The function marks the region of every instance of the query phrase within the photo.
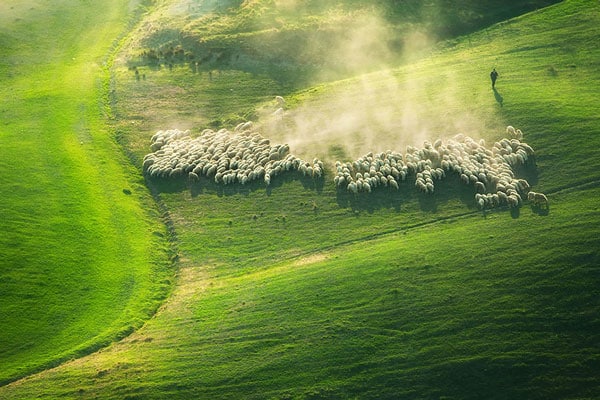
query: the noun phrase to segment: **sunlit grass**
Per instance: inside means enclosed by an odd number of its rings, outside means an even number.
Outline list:
[[[473,206],[473,192],[449,178],[432,197],[420,195],[407,182],[398,193],[383,190],[357,197],[335,191],[330,173],[322,182],[305,179],[280,179],[270,189],[261,185],[223,188],[205,180],[195,187],[187,182],[149,181],[167,207],[176,230],[180,252],[180,269],[173,295],[142,329],[108,349],[0,389],[0,394],[15,398],[42,397],[165,398],[595,398],[599,392],[598,341],[599,228],[597,135],[595,45],[598,29],[598,6],[589,2],[573,0],[448,43],[433,56],[368,77],[374,96],[357,98],[358,104],[386,105],[386,88],[405,88],[404,104],[417,104],[428,141],[450,130],[453,135],[463,114],[476,123],[465,125],[465,133],[495,141],[508,123],[521,128],[536,151],[537,166],[521,171],[537,189],[550,195],[548,214],[526,205],[518,211],[502,209],[484,215]],[[147,80],[136,81],[132,71],[116,69],[118,137],[139,165],[154,130],[188,126],[196,135],[204,126],[228,125],[271,106],[272,96],[285,89],[273,80],[239,71],[223,71],[221,76],[195,75],[183,67],[144,71]],[[327,106],[341,94],[362,93],[363,77],[285,93],[291,112],[306,108],[329,116]],[[501,73],[497,88],[504,101],[501,107],[490,86],[488,72],[494,65]],[[546,51],[570,39],[576,37],[575,52]],[[317,141],[325,153],[335,142]],[[235,117],[221,115],[228,108]]]
[[[151,234],[155,232],[164,236],[164,228],[156,216],[152,216],[152,201],[141,181],[113,141],[112,134],[101,113],[102,99],[98,84],[102,77],[100,62],[126,20],[125,8],[113,7],[114,15],[99,13],[85,7],[73,7],[67,2],[55,2],[57,15],[49,14],[35,7],[18,9],[17,20],[1,29],[4,36],[20,38],[4,50],[10,56],[3,59],[2,68],[9,72],[0,88],[3,123],[0,127],[0,162],[3,205],[0,211],[0,247],[2,254],[0,265],[0,308],[2,313],[0,333],[1,382],[14,379],[73,357],[88,353],[129,333],[154,311],[168,290],[167,250],[163,240]],[[90,36],[86,25],[67,27],[75,20],[110,20]],[[87,30],[80,37],[80,29]]]

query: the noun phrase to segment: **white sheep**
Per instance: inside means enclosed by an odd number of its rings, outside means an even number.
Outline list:
[[[511,195],[507,196],[507,204],[508,204],[510,208],[515,208],[519,207],[519,202],[518,198],[514,195]]]
[[[352,193],[376,191],[378,187],[391,187],[399,190],[398,182],[414,173],[416,189],[428,193],[434,193],[434,180],[441,180],[454,173],[466,184],[473,184],[478,194],[476,201],[486,207],[495,207],[504,203],[514,208],[521,204],[521,195],[525,195],[531,188],[525,180],[515,178],[513,167],[523,164],[533,155],[533,149],[525,143],[520,142],[516,128],[515,134],[494,144],[491,150],[486,148],[484,142],[462,135],[458,135],[444,143],[439,139],[434,142],[425,141],[422,148],[408,146],[406,154],[395,153],[390,150],[378,153],[368,153],[352,162],[335,162],[334,184],[340,188],[345,187]],[[325,166],[317,159],[307,162],[291,155],[287,144],[273,146],[255,130],[252,122],[237,125],[233,133],[223,128],[216,132],[206,128],[199,137],[191,138],[188,131],[158,131],[151,139],[156,151],[145,156],[142,163],[143,172],[151,177],[174,178],[183,175],[194,182],[203,177],[212,177],[219,184],[243,184],[261,178],[267,186],[273,178],[287,171],[298,171],[306,176],[318,179],[323,177]],[[487,188],[493,188],[495,193],[487,193]]]
[[[251,130],[253,127],[253,122],[251,121],[246,121],[248,122],[238,124],[235,129],[235,131],[239,132],[243,132],[249,130]]]
[[[549,206],[548,199],[546,195],[545,194],[531,191],[528,194],[528,200],[531,201],[534,206],[536,206],[548,208]]]
[[[354,194],[356,194],[358,192],[357,183],[355,182],[350,182],[347,187],[348,191]]]
[[[479,181],[475,182],[475,188],[478,193],[485,193],[486,189],[485,184],[482,182]]]
[[[283,118],[284,114],[284,109],[280,107],[272,113],[272,116],[279,120],[280,120]]]
[[[484,196],[478,193],[475,198],[476,200],[476,202],[479,208],[483,210],[485,207],[485,200]]]
[[[515,137],[520,140],[521,139],[523,139],[523,134],[521,130],[520,129],[516,129],[515,132]]]
[[[285,99],[281,96],[277,95],[279,96],[275,96],[275,99],[277,103],[280,108],[284,108],[286,105]]]

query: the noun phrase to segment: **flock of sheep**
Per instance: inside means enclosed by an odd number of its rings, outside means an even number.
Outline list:
[[[399,190],[399,182],[406,180],[408,176],[415,176],[415,187],[425,193],[433,193],[435,189],[435,182],[444,178],[449,174],[456,174],[465,185],[472,185],[476,190],[475,199],[481,209],[507,205],[512,208],[522,206],[524,195],[536,205],[547,207],[548,201],[544,194],[531,192],[529,183],[524,179],[516,178],[514,168],[526,164],[534,155],[534,150],[526,143],[519,140],[523,136],[521,131],[508,125],[507,133],[511,138],[505,138],[495,143],[491,149],[486,148],[483,140],[477,141],[467,136],[460,134],[444,142],[440,139],[432,143],[425,140],[423,148],[408,146],[405,155],[390,151],[375,154],[369,153],[353,162],[336,162],[336,174],[334,181],[339,189],[347,189],[350,193],[369,192],[380,185]]]
[[[483,140],[477,141],[461,134],[445,141],[439,139],[432,143],[425,140],[423,148],[408,146],[405,154],[389,151],[375,154],[369,153],[352,162],[336,162],[335,184],[338,190],[346,190],[352,194],[369,193],[379,186],[399,190],[401,182],[414,175],[414,186],[424,193],[434,193],[435,182],[445,178],[449,174],[457,175],[463,183],[474,187],[476,204],[482,209],[506,205],[512,208],[520,207],[525,197],[535,206],[548,207],[548,200],[544,194],[532,192],[526,180],[515,177],[515,168],[528,162],[534,155],[534,150],[526,143],[520,140],[523,136],[520,130],[507,126],[508,137],[494,143],[491,149],[487,148]],[[285,144],[272,146],[269,140],[257,133],[251,121],[237,125],[233,132],[223,129],[216,131],[205,129],[199,137],[192,138],[188,131],[170,130],[157,132],[151,139],[152,152],[144,157],[143,164],[144,173],[151,177],[169,178],[186,176],[192,181],[198,181],[202,176],[211,179],[220,184],[245,184],[261,178],[267,186],[272,178],[287,171],[300,171],[305,177],[322,178],[324,171],[324,164],[318,159],[307,162],[289,153],[289,146]]]
[[[233,132],[223,129],[216,132],[209,129],[204,130],[198,138],[191,138],[189,131],[169,130],[157,132],[151,139],[152,153],[146,155],[143,160],[143,172],[151,177],[172,178],[186,176],[193,181],[197,181],[203,176],[211,179],[220,184],[231,184],[238,183],[244,185],[255,180],[262,179],[266,185],[270,184],[272,178],[286,171],[298,171],[308,177],[321,178],[324,172],[323,163],[317,159],[307,162],[289,153],[288,144],[271,146],[270,141],[254,131],[252,123],[248,122],[237,126]]]

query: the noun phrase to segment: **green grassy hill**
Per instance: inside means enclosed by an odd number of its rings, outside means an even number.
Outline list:
[[[204,180],[198,187],[183,181],[147,181],[166,206],[177,235],[180,259],[176,287],[159,312],[134,334],[104,350],[0,388],[0,398],[400,398],[589,399],[600,396],[599,242],[598,171],[598,45],[600,8],[596,2],[570,0],[440,44],[431,55],[378,72],[302,89],[272,78],[275,71],[261,73],[232,69],[193,72],[187,65],[156,69],[138,66],[145,78],[137,81],[124,62],[115,68],[114,103],[117,137],[137,166],[148,151],[149,139],[156,129],[191,128],[196,135],[206,126],[228,127],[245,118],[258,119],[274,107],[273,95],[285,94],[288,104],[286,130],[268,132],[274,140],[294,142],[304,155],[317,155],[330,163],[341,157],[351,159],[365,151],[454,135],[458,131],[492,142],[500,138],[507,123],[521,128],[536,151],[537,166],[521,171],[537,190],[549,194],[550,213],[538,213],[527,204],[518,211],[503,209],[483,214],[473,205],[473,193],[448,178],[432,196],[419,195],[408,181],[397,194],[382,190],[357,198],[335,190],[330,172],[323,181],[281,178],[270,187],[222,188]],[[363,116],[346,137],[331,124],[353,115]],[[501,72],[496,93],[490,89],[488,74],[493,65]],[[308,135],[324,126],[332,136]],[[377,127],[372,134],[360,133],[371,126]]]
[[[108,78],[106,55],[117,36],[126,26],[129,9],[120,2],[107,2],[94,6],[56,0],[50,7],[33,2],[8,1],[0,5],[0,184],[3,204],[0,211],[0,385],[72,358],[89,353],[131,332],[153,313],[169,290],[169,284],[163,281],[171,276],[166,259],[165,227],[157,217],[151,196],[114,141],[105,120],[103,86]]]
[[[204,71],[214,69],[243,71],[262,74],[279,83],[296,88],[318,80],[328,80],[380,68],[383,63],[395,63],[404,58],[406,51],[415,45],[414,34],[427,35],[427,39],[420,37],[422,44],[474,31],[491,24],[556,2],[556,0],[532,0],[509,4],[490,1],[457,0],[445,1],[344,0],[297,1],[293,0],[257,0],[253,1],[200,2],[196,1],[160,2],[155,12],[139,27],[138,46],[129,64],[133,66],[188,65],[195,70]],[[348,53],[352,53],[353,59],[348,59]]]

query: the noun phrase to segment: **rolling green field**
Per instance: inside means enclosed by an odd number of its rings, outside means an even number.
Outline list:
[[[43,2],[7,1],[0,6],[0,68],[2,79],[0,87],[0,182],[3,204],[0,213],[0,378],[1,384],[72,358],[86,354],[128,334],[152,314],[170,289],[169,279],[172,275],[167,258],[166,229],[157,216],[157,209],[138,174],[129,164],[112,137],[104,113],[103,86],[108,78],[106,55],[117,36],[126,26],[129,9],[117,1],[94,6],[63,1],[54,1],[51,8]]]
[[[108,84],[106,69],[86,71],[90,58],[99,61],[126,23],[126,9],[116,7],[112,26],[93,51],[85,46],[30,70],[25,67],[3,87],[2,115],[12,114],[1,130],[2,170],[24,170],[18,175],[2,174],[8,208],[3,209],[1,247],[10,257],[2,265],[2,329],[0,361],[5,382],[83,353],[140,328],[104,349],[0,387],[0,398],[251,398],[593,399],[600,396],[600,168],[599,64],[600,7],[596,1],[572,0],[525,14],[409,54],[407,49],[383,68],[351,77],[346,70],[317,76],[302,75],[294,82],[291,66],[263,66],[247,58],[253,47],[235,47],[239,36],[225,36],[243,60],[238,63],[208,62],[195,72],[185,62],[159,68],[144,64],[135,56],[146,36],[169,41],[169,37],[145,31],[148,22],[162,21],[168,29],[182,25],[189,34],[200,25],[176,15],[167,18],[170,2],[156,2],[122,43]],[[369,151],[398,150],[462,132],[490,143],[501,138],[508,123],[523,130],[526,140],[536,151],[536,164],[520,171],[536,189],[549,195],[550,210],[543,213],[526,203],[519,211],[503,208],[483,213],[474,205],[473,192],[449,176],[432,195],[419,194],[408,180],[397,193],[386,190],[355,196],[336,191],[333,182],[333,161],[350,160]],[[156,129],[189,128],[197,136],[205,127],[228,128],[247,118],[267,121],[277,94],[287,98],[285,129],[263,125],[273,142],[288,142],[302,157],[321,157],[330,168],[323,181],[291,176],[275,180],[271,186],[221,187],[205,180],[194,186],[187,181],[145,180],[167,211],[178,251],[176,280],[172,292],[155,315],[140,326],[170,289],[167,230],[159,225],[157,207],[144,189],[140,165]],[[265,2],[254,1],[205,17],[219,30]],[[4,60],[35,58],[14,36],[19,27],[2,24],[11,35],[0,36],[10,50]],[[61,98],[45,113],[26,114],[46,103],[37,91]],[[83,7],[70,9],[69,19],[84,12],[91,22],[101,13]],[[110,125],[98,109],[110,89]],[[76,136],[83,109],[90,142]],[[491,91],[488,74],[492,66],[501,72],[496,91]],[[21,348],[23,332],[31,332],[33,349]],[[30,80],[45,77],[48,85],[30,89]],[[58,229],[54,219],[62,212],[69,215]],[[145,78],[135,80],[132,63]],[[67,84],[75,73],[81,85]],[[29,209],[40,213],[28,222]],[[30,40],[49,39],[41,32]],[[76,321],[60,321],[66,313]]]

